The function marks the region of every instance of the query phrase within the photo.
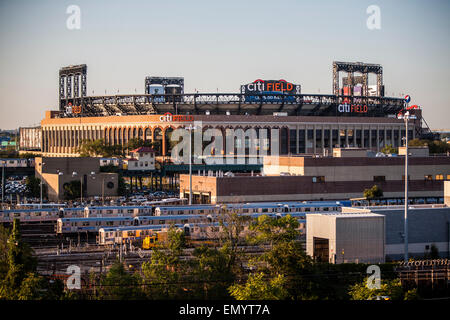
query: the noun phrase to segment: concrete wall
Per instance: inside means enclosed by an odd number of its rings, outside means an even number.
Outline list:
[[[367,157],[367,149],[357,148],[333,148],[333,157]]]
[[[382,263],[385,261],[384,246],[385,231],[384,220],[384,216],[371,214],[307,214],[306,231],[307,245],[306,243],[307,254],[312,256],[314,252],[314,238],[324,238],[329,240],[329,263],[346,263],[350,262],[359,263]]]
[[[336,217],[336,263],[345,262],[368,263],[385,263],[384,244],[385,239],[384,228],[384,217],[381,215],[377,217],[361,217],[356,214],[354,218],[344,217],[340,218],[338,214]]]
[[[328,239],[329,241],[329,262],[333,262],[333,255],[335,254],[336,242],[336,219],[332,216],[323,215],[317,214],[306,214],[306,253],[312,257],[314,253],[314,249],[313,242],[314,237]]]
[[[319,182],[314,183],[311,176],[256,176],[215,177],[193,176],[193,191],[198,192],[211,193],[211,200],[217,202],[241,202],[280,201],[317,200],[338,200],[362,197],[364,189],[372,187],[375,183],[371,181]],[[443,181],[426,181],[422,179],[409,182],[409,197],[442,197]],[[377,183],[384,192],[384,197],[390,197],[395,198],[404,196],[404,182],[400,180]],[[189,175],[180,175],[180,192],[189,191]]]
[[[404,157],[377,158],[357,157],[331,158],[280,157],[267,157],[264,161],[264,173],[269,176],[279,175],[284,172],[290,173],[292,175],[317,176],[324,176],[326,181],[373,181],[374,176],[384,176],[386,181],[402,180],[404,175]],[[432,175],[434,180],[437,175],[443,175],[445,179],[450,172],[450,157],[416,157],[409,160],[409,175],[411,180],[424,180],[425,176]]]
[[[411,206],[408,212],[408,217],[409,255],[412,257],[421,257],[427,252],[426,247],[434,244],[438,249],[441,257],[448,257],[450,248],[450,208],[446,207],[434,207],[430,206]],[[403,206],[396,206],[394,207],[372,207],[369,211],[385,216],[386,232],[386,255],[387,259],[402,259],[404,255],[404,210]]]
[[[450,206],[450,181],[445,181],[444,184],[444,203],[448,206]]]
[[[429,155],[429,148],[426,146],[408,146],[408,152],[411,157],[428,157]],[[398,150],[399,148],[398,154],[404,156],[406,153],[406,147],[399,147]]]

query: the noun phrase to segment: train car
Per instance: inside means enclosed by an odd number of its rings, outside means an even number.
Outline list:
[[[113,166],[120,166],[121,163],[121,159],[117,158],[100,158],[100,165],[101,167],[106,166],[112,165]]]
[[[231,204],[205,205],[185,206],[177,206],[157,207],[155,210],[155,215],[172,215],[195,214],[218,214],[223,211],[247,214],[256,213],[277,213],[288,212],[292,213],[299,212],[315,212],[340,211],[343,203],[336,201],[329,201],[324,202],[263,202],[259,203]]]
[[[130,216],[120,217],[94,217],[72,218],[61,218],[57,220],[57,233],[62,233],[91,232],[95,232],[104,227],[135,226],[158,225],[168,225],[180,223],[191,223],[210,222],[213,218],[207,215],[191,215],[175,216],[140,216],[134,217]]]
[[[121,217],[129,216],[133,217],[143,215],[147,216],[149,215],[153,215],[153,206],[97,206],[93,207],[84,207],[84,218],[93,217],[110,217],[114,216]]]
[[[5,167],[8,168],[24,168],[29,167],[29,163],[28,159],[18,158],[4,158],[0,159],[0,164],[1,164],[5,163]]]
[[[214,205],[195,205],[191,206],[172,206],[156,207],[154,214],[155,216],[166,215],[175,215],[198,214],[217,214],[220,210],[220,206]]]
[[[14,218],[18,218],[22,223],[31,222],[56,222],[60,218],[79,218],[83,217],[84,212],[84,208],[66,208],[60,207],[56,205],[51,207],[46,207],[43,204],[43,208],[39,208],[40,205],[30,206],[25,204],[26,209],[24,208],[0,211],[0,222],[12,222]]]
[[[84,215],[85,209],[81,207],[75,207],[71,208],[66,208],[60,209],[60,213],[62,210],[62,214],[60,214],[60,217],[63,218],[80,218],[84,217]]]
[[[81,232],[97,232],[100,228],[105,227],[111,227],[130,226],[135,224],[135,219],[132,217],[102,217],[94,218],[58,218],[57,223],[56,230],[58,234],[65,234]]]
[[[118,227],[103,227],[99,229],[98,240],[98,245],[105,245],[125,243],[131,241],[143,240],[146,236],[153,235],[156,231],[160,231],[165,227],[162,225],[148,225],[146,226],[140,226]]]
[[[61,215],[59,208],[35,208],[33,209],[20,209],[4,210],[0,211],[0,222],[5,223],[12,223],[15,218],[19,219],[21,223],[32,222],[41,222],[56,221]]]
[[[217,240],[223,229],[222,225],[216,220],[218,216],[192,215],[184,216],[164,216],[142,217],[136,217],[135,220],[141,220],[142,225],[134,225],[118,227],[103,227],[99,229],[98,244],[103,245],[111,244],[130,243],[141,245],[147,236],[147,241],[153,241],[152,244],[156,244],[157,240],[156,233],[162,231],[167,230],[172,226],[185,232],[186,239],[190,241],[194,241]],[[279,218],[287,215],[291,215],[299,221],[299,230],[301,235],[305,233],[306,229],[306,219],[304,213],[254,213],[249,215],[255,219],[261,216],[266,215],[273,218]],[[242,232],[246,233],[249,231],[248,226],[246,226]],[[165,220],[158,220],[163,217]]]
[[[163,243],[168,240],[168,232],[165,230],[160,230],[162,231],[157,231],[150,235],[147,235],[144,239],[142,244],[142,248],[145,249],[149,249],[153,248],[162,243]]]
[[[210,222],[214,220],[214,215],[196,214],[198,215],[193,215],[176,215],[154,216],[144,216],[136,217],[137,223],[135,224],[142,225],[165,225],[176,224],[195,223]]]

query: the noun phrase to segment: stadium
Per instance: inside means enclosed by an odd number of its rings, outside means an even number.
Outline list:
[[[103,139],[108,145],[125,144],[131,139],[136,138],[160,142],[157,148],[160,156],[169,156],[171,151],[170,136],[172,131],[199,122],[203,130],[212,128],[224,133],[228,129],[254,130],[259,138],[262,131],[266,132],[262,148],[270,149],[274,138],[278,140],[276,154],[284,155],[295,154],[311,154],[330,155],[333,147],[348,147],[365,148],[377,152],[387,145],[399,147],[405,134],[405,122],[396,116],[408,106],[404,98],[384,97],[383,70],[381,65],[356,62],[332,62],[333,94],[310,94],[301,92],[301,86],[283,79],[269,80],[258,79],[250,83],[241,85],[238,93],[184,93],[184,77],[145,77],[145,94],[98,96],[87,96],[87,65],[62,67],[59,72],[59,110],[46,112],[46,116],[41,122],[43,156],[77,156],[78,148],[84,140]],[[422,116],[422,110],[418,107],[411,111],[417,117],[409,122],[409,139],[423,137],[432,134]],[[368,79],[370,74],[376,75],[376,86],[370,86]],[[227,150],[225,154],[233,154],[233,150]],[[341,72],[347,77],[340,77]],[[277,134],[272,136],[275,129]]]

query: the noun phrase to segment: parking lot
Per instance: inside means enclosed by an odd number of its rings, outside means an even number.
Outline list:
[[[26,181],[25,183],[26,178],[24,178],[17,176],[12,176],[14,177],[9,177],[5,182],[5,195],[12,195],[14,194],[23,195],[25,194],[27,190],[26,185]],[[0,189],[1,187],[1,180],[0,182]]]

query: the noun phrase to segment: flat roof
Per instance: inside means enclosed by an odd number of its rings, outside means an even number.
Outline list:
[[[320,212],[322,213],[311,213],[314,215],[332,216],[338,218],[354,218],[373,217],[384,217],[384,215],[373,213],[362,212],[364,213],[357,212],[351,213],[331,212],[325,213]],[[309,214],[306,214],[307,218]]]

